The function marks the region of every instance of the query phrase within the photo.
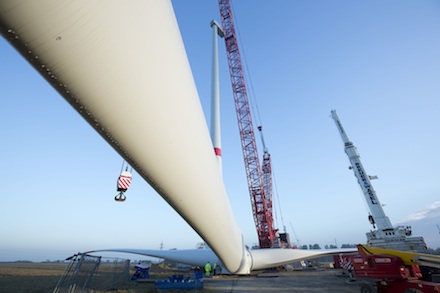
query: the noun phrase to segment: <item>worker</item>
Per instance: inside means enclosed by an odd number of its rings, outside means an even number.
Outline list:
[[[209,261],[208,261],[205,266],[205,276],[208,277],[210,276],[211,269],[211,265]]]
[[[217,263],[215,261],[213,264],[213,276],[216,276],[217,275],[216,271],[217,267]]]

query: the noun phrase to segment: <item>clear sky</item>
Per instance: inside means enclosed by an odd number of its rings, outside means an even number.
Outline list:
[[[254,124],[263,123],[265,141],[272,156],[277,194],[274,198],[277,227],[290,233],[292,242],[302,244],[325,244],[364,243],[371,227],[367,219],[368,210],[344,151],[341,139],[330,114],[331,109],[336,109],[350,138],[357,147],[367,172],[380,178],[372,183],[393,225],[412,224],[414,235],[423,236],[430,247],[440,247],[440,235],[436,225],[440,223],[440,98],[440,3],[436,1],[415,1],[285,0],[280,1],[235,1],[233,5],[241,43],[252,84],[247,79],[252,104],[258,106],[260,121],[254,112]],[[2,190],[0,210],[0,261],[23,259],[33,260],[62,259],[79,251],[108,248],[135,248],[158,249],[163,241],[163,248],[194,248],[201,239],[136,172],[124,203],[115,202],[116,184],[123,160],[4,39],[0,37],[0,132],[3,141],[0,147]],[[222,39],[219,47],[221,72],[223,164],[224,179],[235,215],[243,231],[246,244],[252,246],[257,240],[246,181],[224,45]],[[219,19],[217,0],[179,1],[173,3],[201,101],[208,121],[210,113],[211,19]]]

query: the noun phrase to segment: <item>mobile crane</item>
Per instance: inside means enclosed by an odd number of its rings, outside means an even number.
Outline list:
[[[413,234],[411,226],[401,226],[393,227],[390,220],[386,215],[373,187],[370,180],[373,176],[368,176],[360,159],[360,156],[355,146],[349,139],[335,110],[331,110],[331,116],[335,123],[343,141],[346,153],[349,159],[351,165],[349,169],[353,170],[354,174],[358,181],[370,211],[368,218],[374,229],[376,230],[366,233],[368,246],[407,251],[412,250],[422,251],[428,249],[423,237],[409,237]]]
[[[291,245],[285,242],[288,238],[284,237],[280,241],[278,231],[274,226],[274,222],[272,212],[272,177],[270,161],[270,157],[266,147],[263,158],[263,166],[261,169],[260,165],[249,103],[241,60],[238,44],[235,31],[230,0],[219,0],[220,14],[226,47],[230,76],[232,85],[238,123],[249,190],[260,248],[283,247]]]

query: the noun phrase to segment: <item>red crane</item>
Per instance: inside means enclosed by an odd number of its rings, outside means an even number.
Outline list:
[[[270,248],[275,246],[277,230],[273,227],[272,204],[271,192],[272,188],[271,179],[270,156],[265,156],[263,163],[263,169],[270,172],[263,175],[263,171],[260,167],[259,159],[251,116],[250,108],[241,60],[238,44],[235,31],[230,2],[229,0],[219,0],[220,14],[223,28],[231,80],[237,117],[248,184],[259,243],[260,248]]]
[[[263,183],[266,203],[267,209],[267,214],[271,215],[272,219],[273,218],[272,209],[273,206],[272,201],[272,175],[271,158],[265,143],[262,130],[261,124],[258,128],[258,129],[260,133],[263,147],[263,156],[262,165]],[[279,243],[272,243],[272,245],[279,246]],[[273,232],[275,233],[278,231],[276,230]]]

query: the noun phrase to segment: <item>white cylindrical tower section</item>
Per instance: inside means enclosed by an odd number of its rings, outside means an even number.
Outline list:
[[[219,167],[220,172],[222,173],[222,162],[221,139],[220,100],[219,72],[218,49],[218,37],[224,37],[223,31],[217,21],[213,20],[210,24],[212,28],[212,63],[211,96],[211,123],[210,127],[211,133],[211,138],[213,143],[214,151]]]

